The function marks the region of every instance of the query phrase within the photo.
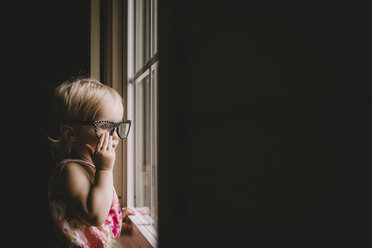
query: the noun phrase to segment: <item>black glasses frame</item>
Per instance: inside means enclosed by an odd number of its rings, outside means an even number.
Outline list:
[[[113,128],[110,132],[111,137],[115,131],[115,129],[117,133],[119,138],[123,139],[127,138],[128,135],[130,130],[132,121],[130,120],[124,120],[119,122],[115,122],[106,120],[90,121],[87,121],[77,120],[75,121],[66,121],[66,123],[78,125],[93,125],[94,127],[95,133],[97,138],[99,138],[97,128],[98,128],[98,124],[103,123],[109,123],[113,124],[114,127]],[[129,125],[129,127],[127,132],[124,137],[119,132],[118,126],[123,123],[128,123]]]

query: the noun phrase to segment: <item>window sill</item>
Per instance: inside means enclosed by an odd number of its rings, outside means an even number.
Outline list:
[[[135,215],[129,216],[132,226],[132,230],[131,234],[124,234],[122,233],[115,247],[116,248],[130,247],[153,248],[157,248],[158,240],[158,232],[156,223],[152,217],[148,215],[142,214],[139,210],[141,209],[136,209],[130,208],[135,211]]]

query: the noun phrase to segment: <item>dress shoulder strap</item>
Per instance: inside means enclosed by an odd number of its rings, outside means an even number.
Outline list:
[[[58,164],[58,166],[62,166],[62,167],[70,163],[74,163],[73,162],[86,166],[87,166],[95,170],[95,165],[92,164],[88,162],[81,159],[63,159],[65,160],[61,160]]]
[[[59,182],[61,173],[64,167],[70,163],[77,163],[83,166],[88,173],[89,173],[89,177],[92,182],[93,182],[93,180],[95,172],[96,169],[94,165],[90,163],[80,159],[64,159],[57,163],[56,170],[56,178]]]

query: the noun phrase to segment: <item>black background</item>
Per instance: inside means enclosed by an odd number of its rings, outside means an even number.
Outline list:
[[[1,153],[2,161],[2,207],[1,214],[4,227],[3,239],[10,247],[49,247],[49,241],[53,235],[47,199],[47,181],[54,165],[53,161],[49,155],[46,144],[46,136],[50,126],[51,94],[54,87],[59,83],[74,76],[89,74],[90,58],[90,5],[88,0],[78,1],[18,1],[2,5],[1,30],[2,70],[1,89],[2,119],[1,128],[4,145]]]
[[[368,246],[371,217],[370,193],[371,105],[370,89],[371,21],[367,6],[360,2],[320,1],[298,2],[282,1],[253,3],[244,1],[173,1],[159,0],[159,54],[160,58],[159,99],[159,173],[160,247],[269,247],[276,246],[305,247]],[[60,81],[73,75],[89,73],[89,1],[29,2],[16,2],[13,6],[5,5],[2,9],[2,77],[1,81],[2,105],[2,167],[2,223],[5,230],[4,239],[18,247],[27,244],[37,247],[46,247],[51,234],[46,195],[46,181],[51,170],[50,159],[45,149],[45,131],[48,126],[48,115],[51,89]]]
[[[184,3],[160,0],[160,47],[159,132],[160,235],[160,244],[167,247],[356,247],[369,244],[370,220],[370,153],[371,143],[370,92],[371,20],[367,6],[361,2],[321,1],[255,1],[188,1]]]

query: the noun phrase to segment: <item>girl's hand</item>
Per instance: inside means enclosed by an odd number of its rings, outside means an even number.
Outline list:
[[[106,132],[101,135],[96,147],[95,151],[92,146],[88,144],[85,145],[87,148],[89,152],[93,162],[96,167],[97,170],[113,170],[115,159],[115,150],[112,145],[112,136],[110,134]]]
[[[125,208],[122,213],[122,221],[123,219],[122,228],[122,232],[125,234],[130,234],[132,231],[132,225],[130,220],[128,216],[131,215],[135,215],[135,213],[132,209],[126,208]]]

